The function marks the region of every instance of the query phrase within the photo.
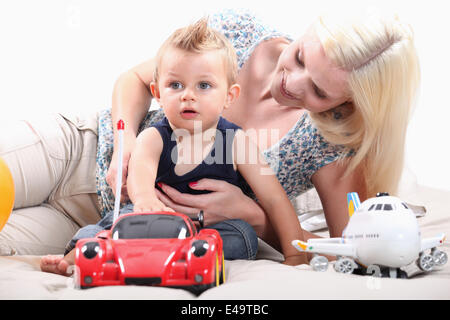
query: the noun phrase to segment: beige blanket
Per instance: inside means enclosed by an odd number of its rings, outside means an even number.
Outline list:
[[[326,272],[315,272],[307,265],[292,267],[280,264],[281,255],[261,241],[258,257],[256,261],[226,261],[225,266],[226,283],[220,286],[206,291],[198,297],[184,290],[155,287],[121,286],[113,287],[100,287],[86,290],[74,289],[72,278],[41,272],[39,268],[39,256],[20,256],[0,257],[0,299],[257,299],[403,299],[450,299],[450,262],[440,269],[427,274],[421,273],[407,279],[376,278],[371,276],[347,275],[339,274],[330,266]],[[423,238],[445,232],[450,239],[450,192],[421,187],[417,187],[402,198],[410,203],[426,206],[427,211],[426,215],[418,219]],[[441,249],[450,255],[450,241],[446,240]],[[412,265],[408,269],[414,274],[418,269]]]

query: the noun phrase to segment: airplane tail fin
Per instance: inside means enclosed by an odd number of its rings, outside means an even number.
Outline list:
[[[290,243],[299,251],[302,252],[306,252],[308,247],[308,244],[306,242],[298,240],[294,240]]]
[[[356,192],[352,192],[347,194],[347,198],[348,212],[350,217],[352,216],[355,211],[359,208],[361,204],[360,201],[358,194]]]

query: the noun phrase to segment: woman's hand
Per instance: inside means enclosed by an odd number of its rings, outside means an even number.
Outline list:
[[[129,198],[126,184],[128,172],[128,166],[131,155],[131,150],[124,150],[123,154],[122,171],[122,176],[121,199],[121,203],[129,201]],[[116,190],[116,186],[118,167],[118,152],[114,152],[111,161],[110,166],[107,173],[106,181],[111,188],[115,196]]]
[[[257,211],[262,212],[257,204],[251,199],[246,196],[239,187],[220,180],[208,179],[206,178],[190,184],[190,187],[195,190],[208,190],[212,193],[198,195],[194,195],[185,193],[181,193],[169,186],[161,184],[161,188],[165,192],[163,193],[156,189],[158,198],[167,206],[178,212],[186,214],[192,217],[197,215],[201,209],[204,211],[204,226],[215,224],[223,220],[239,218],[253,224],[249,221],[246,210],[249,205],[257,207]],[[254,218],[258,215],[253,212]]]

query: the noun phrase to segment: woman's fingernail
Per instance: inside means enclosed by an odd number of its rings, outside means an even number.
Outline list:
[[[159,182],[156,184],[160,187],[158,188],[162,188],[163,184],[160,182]]]
[[[196,187],[198,184],[198,182],[190,182],[189,185],[191,187]]]

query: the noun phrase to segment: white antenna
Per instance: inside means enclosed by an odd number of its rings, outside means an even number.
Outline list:
[[[117,123],[118,139],[118,149],[119,153],[118,160],[118,166],[116,184],[115,200],[114,209],[113,224],[114,224],[118,217],[120,208],[121,188],[122,184],[123,160],[123,140],[124,124],[123,120],[120,119]]]

